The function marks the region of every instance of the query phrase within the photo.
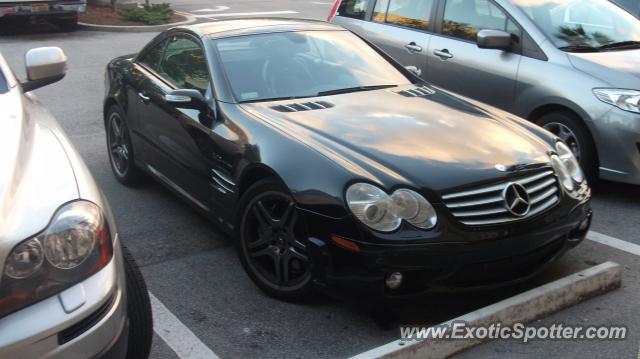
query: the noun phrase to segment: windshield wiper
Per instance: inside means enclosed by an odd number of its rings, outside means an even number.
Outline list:
[[[393,87],[397,87],[397,85],[378,85],[374,86],[362,86],[347,88],[332,90],[318,92],[316,96],[324,96],[340,94],[355,92],[364,91],[369,91],[373,90],[389,88]]]
[[[261,102],[265,102],[283,100],[289,100],[305,98],[315,97],[315,95],[305,95],[303,96],[285,96],[281,97],[265,98],[259,98],[240,101],[237,103],[248,103]]]
[[[570,45],[562,47],[559,47],[560,50],[568,52],[600,52],[601,50],[600,48],[591,46],[589,45],[577,44],[575,45]]]
[[[640,41],[619,41],[621,42],[616,42],[603,45],[599,47],[599,49],[608,50],[630,48],[628,49],[635,48],[640,48]]]

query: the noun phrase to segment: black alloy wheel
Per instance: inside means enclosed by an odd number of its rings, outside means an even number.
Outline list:
[[[238,249],[243,266],[251,278],[263,291],[272,296],[282,300],[293,301],[304,299],[311,290],[311,263],[307,251],[307,246],[301,241],[298,210],[296,205],[291,196],[277,183],[270,181],[261,181],[252,186],[243,196],[241,202],[241,215],[238,230],[239,234]]]
[[[143,176],[140,170],[135,166],[133,155],[133,150],[131,142],[130,135],[126,122],[118,106],[114,105],[110,109],[107,115],[106,127],[107,135],[107,143],[111,167],[116,178],[122,183],[126,185],[134,185],[139,183]]]

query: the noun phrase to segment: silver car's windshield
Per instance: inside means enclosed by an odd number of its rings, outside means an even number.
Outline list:
[[[408,78],[358,37],[347,31],[305,31],[262,34],[217,40],[216,45],[223,66],[232,89],[238,101],[248,102],[279,99],[308,97],[367,90],[409,84]]]
[[[568,51],[594,51],[613,50],[637,47],[640,43],[640,21],[622,9],[606,0],[512,0],[512,2],[521,8],[551,40],[556,47]]]

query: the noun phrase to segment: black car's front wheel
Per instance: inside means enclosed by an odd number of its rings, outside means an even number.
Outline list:
[[[122,183],[126,185],[136,185],[143,181],[144,175],[136,166],[134,160],[134,153],[129,130],[124,116],[121,110],[117,105],[113,105],[108,111],[106,119],[107,144],[109,153],[109,157],[112,170],[116,178]]]
[[[311,263],[305,243],[301,238],[300,224],[298,210],[293,199],[283,186],[274,181],[260,181],[249,188],[244,194],[240,202],[240,213],[237,229],[238,238],[237,247],[241,262],[251,279],[266,293],[278,299],[289,301],[295,301],[303,299],[309,294],[312,288],[311,279]]]

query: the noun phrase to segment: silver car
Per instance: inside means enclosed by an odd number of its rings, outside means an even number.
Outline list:
[[[479,100],[537,123],[562,138],[570,147],[591,179],[597,177],[640,185],[640,21],[614,4],[603,0],[337,0],[329,19],[363,36],[428,81],[444,89]]]
[[[0,358],[147,358],[152,336],[151,312],[148,293],[139,270],[128,252],[121,246],[114,220],[108,204],[79,155],[54,119],[29,91],[59,80],[65,75],[66,57],[60,49],[50,47],[30,50],[25,56],[28,81],[18,82],[0,54]]]

